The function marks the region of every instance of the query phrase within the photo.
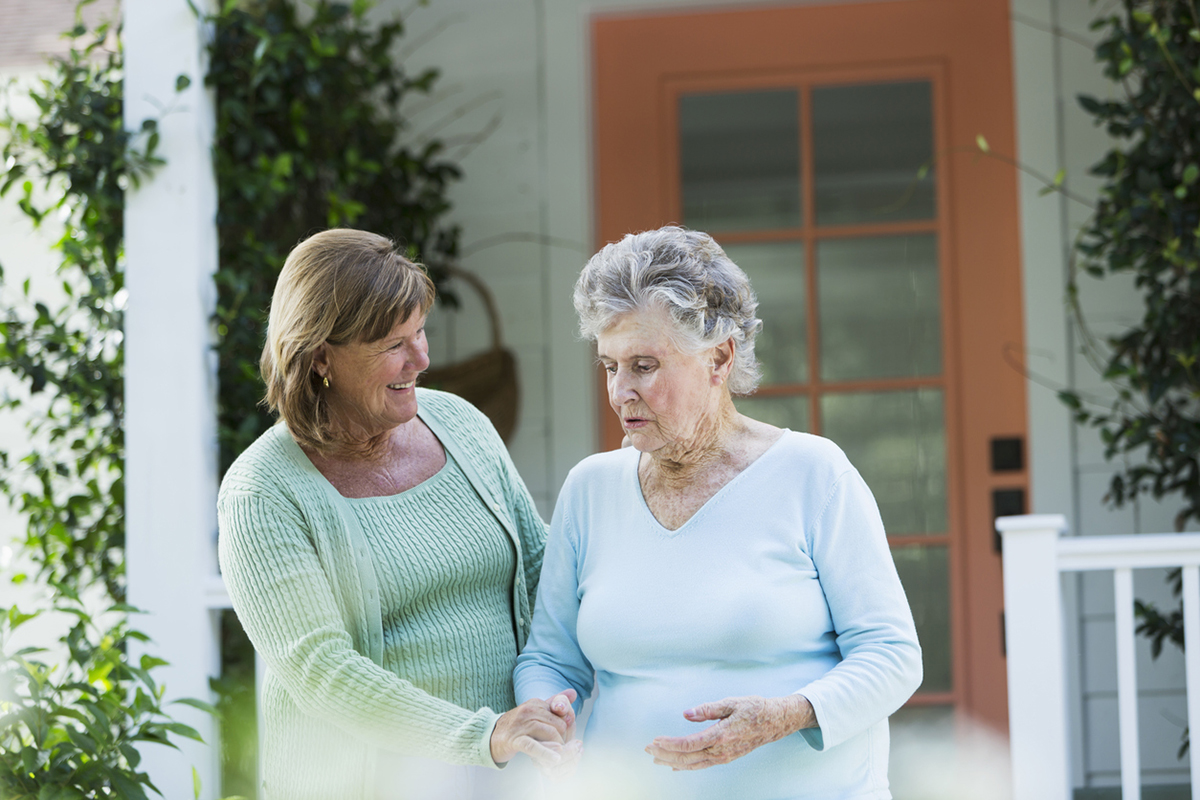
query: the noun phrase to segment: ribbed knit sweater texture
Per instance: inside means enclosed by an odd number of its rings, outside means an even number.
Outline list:
[[[383,667],[430,694],[470,710],[485,707],[502,710],[515,706],[511,674],[517,655],[509,596],[515,564],[513,549],[499,523],[476,496],[456,461],[449,456],[445,467],[429,480],[398,495],[350,500],[351,505],[367,540],[379,581],[383,623]],[[429,570],[431,563],[442,568]]]
[[[347,500],[319,473],[281,424],[266,432],[234,462],[223,481],[218,503],[220,564],[236,613],[266,667],[261,702],[264,737],[262,797],[272,800],[362,800],[371,796],[378,750],[437,759],[451,763],[491,767],[489,738],[499,713],[512,706],[512,685],[498,686],[527,638],[546,530],[499,437],[485,417],[459,397],[418,389],[419,416],[440,440],[454,465],[405,495],[371,501]],[[409,518],[411,538],[392,527],[397,515]]]

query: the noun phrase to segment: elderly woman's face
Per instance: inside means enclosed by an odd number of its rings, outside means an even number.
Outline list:
[[[728,372],[713,365],[713,351],[691,354],[679,351],[669,334],[674,323],[666,312],[655,309],[631,312],[624,315],[597,337],[598,356],[606,371],[609,400],[633,446],[641,452],[654,452],[666,447],[687,447],[712,427],[708,424],[720,410],[720,379]]]
[[[417,412],[415,385],[418,374],[429,366],[428,347],[424,331],[425,317],[415,314],[404,322],[397,324],[387,336],[376,342],[326,345],[327,373],[330,383],[327,389],[331,409],[337,417],[343,415],[369,429],[372,434],[379,434],[411,420]]]

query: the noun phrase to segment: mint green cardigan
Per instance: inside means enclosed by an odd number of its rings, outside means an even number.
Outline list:
[[[236,460],[223,479],[218,499],[220,567],[236,613],[266,668],[260,703],[264,745],[261,795],[272,800],[358,800],[368,797],[374,783],[377,752],[381,749],[458,764],[495,767],[490,756],[490,735],[502,709],[465,709],[435,697],[380,666],[383,652],[383,624],[378,586],[370,551],[353,509],[312,464],[281,423],[266,432]],[[528,635],[545,538],[545,527],[499,436],[484,415],[455,395],[418,388],[418,414],[462,468],[475,492],[509,535],[516,557],[511,603],[513,630],[519,652]],[[445,624],[459,625],[468,636],[473,620],[448,611]],[[426,674],[446,666],[423,662],[412,666]],[[446,566],[429,563],[429,571]]]

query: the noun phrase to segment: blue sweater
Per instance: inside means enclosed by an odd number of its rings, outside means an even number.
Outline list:
[[[546,697],[569,686],[587,697],[595,674],[599,692],[585,735],[584,775],[609,784],[610,793],[623,778],[649,796],[754,800],[793,798],[887,798],[888,717],[915,691],[922,678],[921,657],[911,613],[895,569],[878,511],[870,491],[839,448],[821,437],[787,431],[769,450],[722,489],[676,532],[664,529],[647,509],[637,476],[638,452],[630,448],[589,457],[571,472],[560,495],[547,544],[531,637],[514,671],[517,700]],[[814,707],[819,726],[764,746],[729,764],[689,773],[654,765],[642,749],[657,735],[685,735],[703,728],[681,716],[683,711],[701,703],[739,695],[781,696],[802,693]]]

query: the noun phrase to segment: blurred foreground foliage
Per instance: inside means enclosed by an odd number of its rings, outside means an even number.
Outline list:
[[[139,769],[141,758],[138,748],[143,742],[174,747],[170,734],[201,740],[196,730],[171,718],[163,708],[163,687],[157,684],[150,672],[166,662],[145,654],[134,665],[126,655],[130,640],[146,641],[146,637],[129,626],[130,607],[117,604],[94,620],[71,587],[57,586],[54,611],[75,618],[68,632],[59,639],[66,654],[65,661],[45,660],[49,653],[41,647],[12,648],[13,632],[39,614],[22,614],[15,605],[0,615],[0,794],[7,800],[80,800],[96,798],[147,800],[147,790],[159,793],[147,774]],[[175,701],[211,711],[209,706],[194,700]]]

